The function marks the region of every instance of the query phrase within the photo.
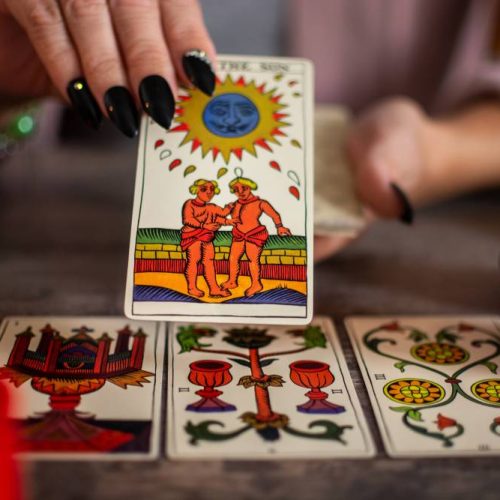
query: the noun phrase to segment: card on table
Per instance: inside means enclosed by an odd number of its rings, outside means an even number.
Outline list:
[[[500,379],[498,373],[500,358],[500,318],[476,317],[419,317],[403,316],[399,317],[355,317],[347,319],[347,326],[370,397],[388,454],[395,457],[483,455],[500,455]]]
[[[167,453],[169,457],[183,459],[268,459],[305,458],[364,458],[374,456],[374,446],[359,401],[337,338],[330,319],[318,317],[306,327],[224,325],[210,325],[183,323],[171,323],[168,334]]]
[[[131,321],[125,318],[75,317],[9,317],[0,324],[0,382],[11,386],[15,402],[11,417],[19,424],[20,448],[23,456],[35,459],[71,459],[80,460],[153,459],[158,456],[164,349],[164,325],[159,323]]]
[[[139,319],[185,320],[191,318],[206,322],[232,322],[249,319],[254,323],[291,324],[307,324],[312,318],[313,188],[312,66],[307,60],[240,56],[219,56],[217,72],[218,79],[214,94],[210,97],[195,88],[182,91],[172,126],[168,132],[148,118],[143,119],[140,139],[125,306],[126,316]]]

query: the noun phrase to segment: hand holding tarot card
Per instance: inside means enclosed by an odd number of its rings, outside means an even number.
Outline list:
[[[125,309],[126,315],[132,318],[232,322],[244,319],[257,323],[307,324],[312,318],[313,165],[312,114],[312,66],[304,60],[220,56],[216,90],[211,98],[197,89],[190,89],[181,94],[172,129],[166,131],[147,118],[143,120],[138,164]]]

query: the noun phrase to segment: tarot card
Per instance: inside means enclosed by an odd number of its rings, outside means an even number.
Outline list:
[[[153,322],[137,322],[118,317],[11,317],[4,320],[0,326],[0,378],[12,386],[16,402],[11,418],[18,423],[22,456],[34,459],[71,459],[80,460],[153,459],[158,456],[164,346],[164,325]]]
[[[312,318],[313,170],[312,103],[312,67],[308,61],[295,59],[219,56],[216,90],[211,98],[197,89],[184,90],[180,98],[172,127],[168,132],[146,117],[142,123],[134,205],[125,307],[126,316],[138,319],[188,320],[192,318],[205,322],[233,322],[250,319],[253,323],[308,324]]]
[[[500,455],[500,380],[497,370],[500,359],[500,319],[483,317],[430,317],[356,317],[348,319],[347,325],[379,425],[388,455],[409,457],[428,456]]]
[[[369,457],[374,453],[372,441],[338,340],[329,319],[317,317],[310,326],[297,328],[278,326],[211,325],[172,323],[169,328],[168,345],[169,366],[167,404],[167,452],[170,457],[185,459],[213,458],[236,459],[255,459]]]
[[[353,236],[366,226],[361,204],[355,193],[353,177],[344,149],[345,137],[351,118],[347,109],[333,105],[317,106],[315,112],[315,166],[314,231],[316,235],[333,235],[337,234]]]

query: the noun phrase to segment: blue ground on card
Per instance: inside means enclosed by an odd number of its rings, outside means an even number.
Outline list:
[[[268,303],[277,304],[290,305],[305,306],[307,301],[306,295],[294,290],[286,288],[276,288],[274,289],[261,292],[251,297],[241,297],[233,299],[227,301],[227,303],[240,304],[270,304]]]
[[[134,285],[134,301],[162,301],[183,302],[200,303],[200,299],[183,294],[171,289],[156,286],[140,285]]]
[[[274,304],[304,306],[306,305],[307,299],[306,295],[291,289],[285,288],[277,288],[259,293],[251,297],[241,297],[225,301],[225,303],[240,304]],[[134,301],[143,302],[143,301],[166,302],[179,302],[202,303],[199,299],[183,294],[171,289],[156,286],[142,285],[136,285],[134,288]]]

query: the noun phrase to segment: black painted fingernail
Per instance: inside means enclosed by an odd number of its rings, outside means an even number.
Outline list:
[[[175,102],[173,94],[166,80],[162,77],[158,75],[150,75],[142,80],[139,87],[139,93],[143,107],[147,114],[156,122],[166,129],[170,127],[175,110]]]
[[[207,95],[211,96],[214,92],[216,79],[211,63],[205,52],[198,50],[192,50],[185,53],[182,60],[183,67],[186,74],[190,81],[198,88]]]
[[[84,78],[77,78],[68,83],[67,89],[67,93],[74,107],[86,123],[91,127],[97,130],[100,126],[102,121],[102,114],[100,109]]]
[[[108,112],[109,117],[119,130],[123,132],[128,137],[132,138],[137,135],[139,126],[139,120],[138,115],[132,96],[126,87],[120,86],[115,86],[108,89],[105,94],[104,97],[105,106]]]
[[[400,216],[400,220],[404,223],[410,225],[414,222],[414,212],[413,207],[410,202],[409,199],[403,190],[395,183],[391,183],[390,185],[394,192],[398,198],[402,206],[402,211]]]

